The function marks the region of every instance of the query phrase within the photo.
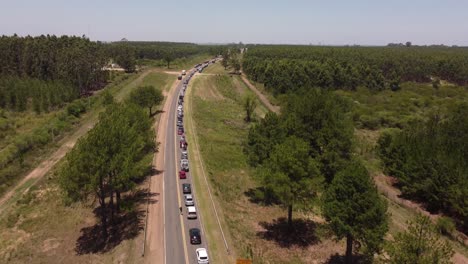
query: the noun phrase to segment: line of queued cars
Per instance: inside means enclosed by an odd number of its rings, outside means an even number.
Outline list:
[[[210,65],[211,63],[215,63],[216,61],[216,59],[211,59],[213,60],[208,60],[203,63],[198,64],[193,68],[195,68],[197,72],[202,73],[204,69]]]
[[[185,134],[183,119],[184,119],[184,112],[183,108],[184,98],[188,84],[190,80],[196,72],[200,72],[209,65],[206,62],[195,66],[196,71],[191,71],[188,75],[184,69],[179,77],[187,75],[183,81],[183,85],[178,97],[177,112],[177,133],[179,137],[179,148],[181,149],[180,168],[178,175],[180,180],[187,180],[189,170],[188,147],[188,143]],[[183,181],[182,184],[182,190],[184,197],[184,202],[187,214],[187,219],[191,220],[193,219],[197,219],[197,211],[195,205],[194,197],[192,193],[192,189],[190,183]],[[190,244],[201,244],[201,232],[199,228],[190,228],[189,230]],[[197,248],[196,251],[197,260],[199,264],[205,264],[210,263],[206,248]]]

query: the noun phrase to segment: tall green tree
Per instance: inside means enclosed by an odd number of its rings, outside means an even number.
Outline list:
[[[353,125],[347,113],[350,109],[349,102],[342,98],[330,92],[317,89],[310,89],[306,91],[301,91],[289,96],[286,104],[282,109],[282,118],[284,126],[288,135],[294,135],[299,138],[303,139],[309,144],[310,156],[320,162],[321,166],[321,171],[328,183],[330,183],[334,176],[346,163],[350,158],[352,150],[352,142],[354,130]]]
[[[272,152],[265,164],[260,170],[260,174],[262,178],[262,182],[267,190],[272,192],[288,210],[288,226],[292,228],[292,219],[293,207],[296,205],[306,206],[310,205],[311,200],[316,194],[320,181],[320,173],[317,162],[308,156],[309,150],[308,144],[303,140],[293,136],[286,139],[281,143],[277,145],[271,150]]]
[[[174,51],[171,49],[167,50],[166,49],[163,53],[163,60],[166,62],[168,70],[170,68],[170,64],[173,60],[174,62],[175,56]]]
[[[125,43],[121,44],[119,44],[114,52],[114,57],[116,62],[127,72],[134,72],[136,68],[136,58],[135,49],[131,46]]]
[[[230,58],[230,54],[228,49],[225,49],[222,55],[223,57],[222,61],[221,62],[221,63],[225,70],[226,70],[229,65]]]
[[[324,215],[338,239],[346,238],[346,250],[345,259],[347,264],[352,263],[353,251],[353,246],[357,241],[365,246],[365,255],[371,256],[380,250],[384,240],[384,236],[388,229],[386,209],[387,205],[380,197],[366,168],[358,161],[354,160],[344,169],[335,176],[332,182],[328,187],[323,198],[323,209]]]
[[[283,128],[282,122],[280,118],[276,113],[272,112],[268,112],[265,116],[258,124],[254,124],[249,131],[246,144],[245,143],[244,151],[247,155],[250,166],[256,167],[262,165],[270,157],[272,149],[286,138],[286,132]]]
[[[131,190],[135,187],[135,181],[142,177],[148,165],[141,162],[145,154],[154,149],[154,139],[151,128],[151,122],[138,106],[132,105],[113,104],[108,107],[105,112],[100,115],[98,124],[84,138],[80,139],[76,146],[66,157],[66,161],[62,168],[60,175],[60,185],[68,201],[72,202],[81,201],[98,201],[100,206],[99,214],[101,223],[103,236],[107,237],[109,220],[112,225],[114,216],[119,210],[121,193]]]
[[[409,226],[407,231],[398,233],[395,237],[394,241],[389,241],[386,247],[386,251],[388,255],[387,263],[394,264],[447,264],[452,263],[451,258],[453,256],[454,252],[450,245],[447,241],[443,241],[440,236],[436,231],[429,218],[420,214],[412,221],[407,222]]]
[[[233,69],[235,74],[239,73],[240,69],[241,69],[241,65],[240,60],[238,57],[239,56],[233,56],[231,55],[230,63]]]
[[[250,122],[257,105],[257,101],[254,95],[246,95],[244,98],[243,106],[246,113],[246,117],[245,118],[246,122]]]
[[[150,109],[149,110],[149,116],[153,116],[152,109],[154,106],[158,106],[164,99],[164,97],[161,91],[157,89],[153,86],[140,86],[131,92],[129,100],[130,100],[130,102],[134,103],[142,107]]]

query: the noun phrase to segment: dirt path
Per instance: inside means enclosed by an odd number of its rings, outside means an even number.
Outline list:
[[[275,106],[271,104],[264,94],[263,94],[252,84],[250,82],[245,76],[246,75],[241,75],[241,78],[246,85],[253,91],[264,105],[271,111],[279,114],[280,108],[279,106]]]
[[[49,157],[44,159],[36,168],[31,171],[18,183],[12,189],[5,193],[3,197],[0,198],[0,213],[4,212],[12,202],[26,192],[40,180],[55,165],[70,151],[79,139],[95,126],[98,120],[98,115],[99,111],[89,113],[83,123],[75,132],[70,135],[66,136],[58,142],[59,148]],[[136,79],[127,85],[126,87],[132,87],[137,85],[152,71],[150,70],[144,72]],[[124,87],[116,95],[116,100],[122,100],[124,94],[127,94]]]
[[[164,73],[172,75],[179,75],[182,73],[178,71],[163,71]]]
[[[148,209],[146,236],[146,242],[145,259],[144,263],[153,263],[164,264],[164,254],[165,250],[164,245],[164,214],[163,185],[164,187],[163,178],[163,172],[152,175],[149,182],[150,189],[150,193],[158,194],[159,198],[157,203],[149,204]],[[158,170],[164,167],[164,155],[165,151],[163,142],[166,142],[166,128],[163,124],[167,124],[168,120],[168,114],[174,93],[179,82],[176,80],[171,87],[170,91],[166,95],[165,101],[159,121],[160,122],[155,123],[156,140],[159,144],[159,149],[153,158],[153,166]]]

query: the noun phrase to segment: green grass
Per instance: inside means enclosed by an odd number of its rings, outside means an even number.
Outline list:
[[[468,100],[468,96],[467,89],[463,87],[451,86],[443,86],[437,90],[434,89],[428,84],[404,83],[400,91],[395,92],[388,90],[376,93],[364,88],[360,88],[356,91],[337,91],[336,93],[346,97],[350,98],[354,105],[353,118],[358,128],[372,129],[373,130],[388,127],[403,127],[415,120],[424,119],[429,113],[438,111],[445,112],[449,107],[457,102]]]
[[[214,56],[212,56],[208,54],[200,54],[191,57],[185,58],[181,58],[174,60],[171,64],[170,70],[180,70],[178,71],[185,70],[183,69],[188,70],[192,68],[197,64],[210,59]]]
[[[176,76],[171,75],[161,72],[151,72],[144,78],[141,84],[142,86],[151,85],[155,86],[155,88],[159,89],[162,91],[169,91],[170,88],[173,80],[174,80]]]
[[[233,76],[236,86],[239,85],[244,92],[244,96],[247,95],[251,96],[256,97],[256,94],[251,90],[246,85],[239,76]],[[263,118],[269,111],[261,101],[257,99],[257,106],[255,110],[255,114],[257,116],[253,118],[259,118],[257,117]]]
[[[204,70],[203,73],[210,74],[227,74],[230,72],[227,70],[225,70],[223,66],[222,66],[220,61],[219,61],[214,64],[211,65]]]
[[[252,80],[249,79],[249,82],[257,88],[261,93],[265,95],[268,100],[272,105],[279,106],[281,105],[281,97],[275,97],[269,92],[268,92],[263,83],[256,82]]]
[[[189,141],[193,142],[189,148],[191,160],[192,166],[191,174],[193,178],[195,189],[198,195],[197,200],[199,206],[210,252],[210,255],[215,263],[226,263],[226,252],[220,231],[212,207],[212,203],[206,190],[207,186],[204,180],[199,159],[203,159],[204,168],[210,184],[224,231],[226,235],[233,255],[237,250],[236,243],[233,243],[228,230],[233,230],[229,227],[232,215],[237,211],[228,208],[229,201],[234,201],[243,196],[243,189],[250,184],[248,177],[239,177],[242,169],[246,167],[246,161],[240,148],[242,137],[247,131],[241,116],[242,110],[237,102],[241,98],[231,86],[229,77],[201,76],[195,78],[189,87],[187,97],[186,110],[187,135]],[[207,82],[212,82],[224,97],[223,99],[216,98],[203,99]],[[198,144],[201,155],[196,154],[195,139]]]

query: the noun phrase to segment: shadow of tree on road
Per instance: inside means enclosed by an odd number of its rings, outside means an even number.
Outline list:
[[[271,241],[275,241],[279,246],[286,248],[293,246],[306,247],[319,243],[320,239],[316,236],[315,232],[317,227],[316,223],[310,220],[306,219],[293,219],[293,227],[290,229],[286,218],[282,217],[277,219],[270,223],[266,222],[261,222],[258,224],[266,230],[257,232],[257,236],[264,239]]]
[[[104,238],[102,225],[99,223],[89,227],[81,228],[81,234],[76,243],[75,251],[78,255],[97,253],[104,253],[110,251],[122,242],[122,241],[135,238],[143,229],[146,212],[146,210],[139,206],[147,203],[153,204],[158,202],[159,193],[151,193],[146,188],[127,195],[122,201],[120,213],[116,213],[114,217],[114,222],[107,227],[108,237]],[[102,209],[99,207],[93,211],[98,219]]]

